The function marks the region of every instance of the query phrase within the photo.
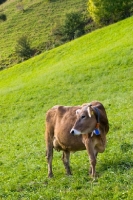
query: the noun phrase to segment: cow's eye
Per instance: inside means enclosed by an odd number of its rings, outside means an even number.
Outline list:
[[[82,115],[81,118],[84,119],[85,117],[85,115]]]

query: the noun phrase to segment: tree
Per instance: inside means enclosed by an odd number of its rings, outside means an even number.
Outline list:
[[[130,16],[131,15],[131,11],[133,8],[133,1],[131,0],[89,0],[88,5],[88,10],[92,18],[96,23],[100,25],[113,23]]]
[[[66,14],[66,17],[63,28],[63,33],[69,40],[73,40],[76,36],[77,37],[81,36],[84,32],[84,26],[85,26],[82,14],[78,12],[74,12]]]

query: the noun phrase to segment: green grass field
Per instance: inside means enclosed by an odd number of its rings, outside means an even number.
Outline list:
[[[6,70],[0,71],[0,111],[1,109],[0,121],[0,199],[5,200],[37,200],[41,199],[45,200],[91,200],[95,199],[100,200],[119,200],[123,199],[132,200],[133,198],[133,118],[132,114],[133,110],[133,30],[133,17],[99,30],[54,49],[46,52],[34,58]],[[54,152],[53,169],[54,179],[47,179],[47,166],[45,154],[44,132],[45,128],[44,123],[46,111],[51,107],[57,104],[66,105],[77,105],[99,99],[104,105],[108,115],[110,126],[110,130],[107,136],[108,141],[106,150],[103,154],[99,154],[96,169],[99,176],[95,181],[87,175],[89,164],[87,153],[86,151],[77,152],[71,155],[71,164],[73,176],[69,177],[66,176],[63,164],[61,158],[61,152]]]
[[[73,11],[79,11],[87,13],[87,0],[58,0],[48,1],[50,0],[21,0],[23,1],[15,0],[9,0],[4,3],[0,5],[0,13],[4,13],[7,17],[7,20],[4,22],[0,20],[0,68],[12,66],[17,63],[19,59],[17,57],[15,53],[15,47],[19,38],[24,35],[28,36],[30,40],[31,47],[35,49],[39,49],[40,45],[45,50],[45,43],[51,40],[54,44],[54,39],[51,34],[53,29],[59,24],[63,24],[66,14]],[[18,5],[24,9],[24,12],[19,9]]]

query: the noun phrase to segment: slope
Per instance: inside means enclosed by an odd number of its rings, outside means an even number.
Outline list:
[[[115,199],[133,199],[133,193],[132,185],[133,179],[133,147],[132,143],[133,125],[132,109],[133,105],[133,83],[132,79],[133,69],[133,46],[132,48],[133,40],[133,17],[125,20],[92,33],[40,55],[23,63],[6,70],[0,72],[0,100],[1,114],[0,119],[1,123],[0,146],[1,159],[0,164],[0,179],[0,197],[3,199],[82,199],[106,199],[110,200]],[[52,106],[57,104],[72,105],[82,104],[96,99],[102,102],[106,108],[110,124],[110,131],[107,137],[108,141],[106,151],[98,156],[97,170],[99,177],[95,182],[87,175],[88,165],[86,152],[77,152],[71,155],[71,163],[74,175],[71,177],[64,176],[64,169],[60,158],[62,153],[55,152],[53,162],[55,178],[51,180],[47,180],[47,166],[45,158],[45,146],[43,137],[45,113]]]
[[[5,21],[0,21],[0,50],[1,48],[0,55],[0,68],[3,68],[7,66],[13,66],[13,64],[18,62],[18,59],[15,53],[15,48],[17,41],[21,36],[26,35],[30,39],[31,47],[35,49],[45,49],[46,43],[47,43],[54,39],[51,35],[52,31],[58,24],[62,24],[65,18],[66,13],[74,11],[80,11],[82,12],[87,10],[86,5],[87,1],[77,0],[73,1],[73,0],[62,1],[62,0],[51,1],[47,0],[35,0],[29,1],[25,0],[21,1],[15,0],[7,0],[4,4],[0,5],[0,12],[6,14],[7,20]]]

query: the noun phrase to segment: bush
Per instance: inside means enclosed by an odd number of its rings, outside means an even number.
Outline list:
[[[66,18],[63,26],[63,31],[64,37],[65,35],[67,39],[72,40],[76,37],[79,36],[83,35],[84,33],[84,28],[85,24],[84,22],[83,15],[81,13],[77,12],[71,12],[73,13],[66,14]]]
[[[0,20],[4,21],[8,20],[7,19],[5,14],[0,14]]]
[[[0,0],[0,4],[2,4],[8,0]]]
[[[31,57],[32,57],[32,56],[34,52],[30,45],[30,42],[27,36],[22,36],[18,39],[17,44],[15,48],[15,51],[17,55],[25,60]]]

